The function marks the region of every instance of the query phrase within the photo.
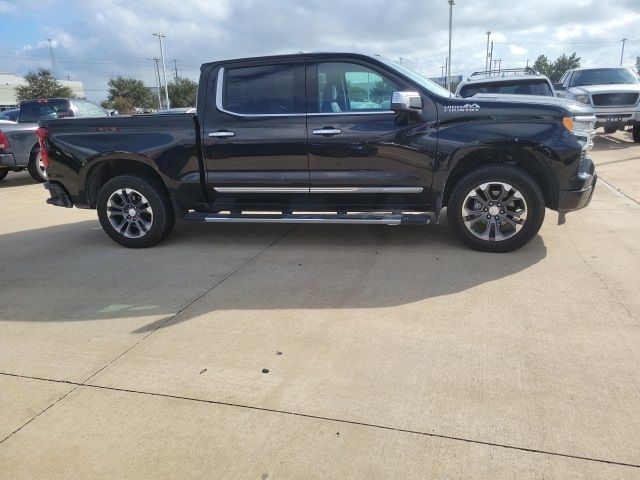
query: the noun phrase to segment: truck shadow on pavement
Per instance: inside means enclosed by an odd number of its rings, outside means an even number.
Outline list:
[[[142,317],[150,321],[131,333],[146,332],[187,320],[206,313],[228,310],[385,308],[463,291],[525,270],[545,258],[546,248],[540,235],[519,251],[509,254],[489,254],[472,251],[459,243],[445,224],[425,226],[283,225],[251,225],[247,224],[209,225],[181,223],[166,241],[150,250],[129,250],[114,244],[101,230],[96,220],[0,235],[2,273],[0,280],[3,302],[0,321],[59,322],[128,319]]]
[[[593,151],[602,151],[631,148],[640,145],[634,142],[630,131],[626,131],[622,132],[620,131],[613,134],[603,134],[599,132],[594,138],[594,144]]]

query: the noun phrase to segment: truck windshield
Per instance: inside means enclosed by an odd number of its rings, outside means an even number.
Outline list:
[[[605,84],[636,84],[640,83],[638,76],[634,72],[627,68],[603,68],[599,69],[591,69],[575,71],[572,78],[570,86],[600,85]]]
[[[68,100],[52,100],[42,99],[44,100],[31,101],[23,103],[20,109],[19,123],[36,123],[40,120],[47,119],[53,119],[73,116],[72,112],[71,112]]]
[[[516,80],[510,81],[503,81],[490,83],[468,84],[463,86],[460,90],[459,94],[462,98],[482,93],[528,95],[549,96],[553,96],[553,93],[547,81],[543,79],[535,80],[520,81]]]
[[[375,57],[389,67],[410,79],[432,93],[442,97],[449,97],[453,95],[450,91],[436,83],[424,77],[401,65],[389,60],[379,57]]]

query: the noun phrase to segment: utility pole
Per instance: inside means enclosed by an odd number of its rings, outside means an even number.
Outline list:
[[[486,55],[485,70],[486,72],[489,68],[489,47],[491,31],[487,31],[487,40]]]
[[[173,59],[174,67],[174,79],[176,83],[178,79],[177,59]]]
[[[447,90],[451,91],[451,55],[452,31],[452,14],[453,6],[456,2],[453,0],[448,0],[449,8],[449,39],[448,56],[448,60]]]
[[[620,41],[622,41],[622,49],[620,61],[620,66],[624,65],[623,64],[623,60],[624,54],[625,44],[628,39],[626,38],[624,38]]]
[[[445,60],[445,75],[443,79],[443,85],[446,87],[448,84],[447,76],[449,71],[448,68],[448,64],[449,60],[447,57]]]
[[[443,85],[445,82],[445,70],[446,66],[441,66],[441,78]]]
[[[489,58],[489,74],[491,75],[492,68],[493,50],[494,43],[492,40],[491,43]]]
[[[403,58],[401,57],[398,58],[400,64],[402,65],[403,63]]]
[[[147,59],[150,60],[154,62],[154,75],[156,82],[156,86],[157,94],[159,105],[159,110],[162,110],[161,90],[160,79],[160,78],[158,66],[159,58],[155,57],[153,58]]]
[[[53,49],[52,44],[52,40],[53,39],[49,38],[47,40],[49,45],[51,60],[52,70],[52,74],[55,80],[56,78],[57,80],[57,75],[55,63]]]
[[[153,33],[153,35],[158,37],[159,39],[161,57],[163,73],[163,77],[165,92],[166,108],[169,109],[170,105],[168,93],[168,87],[166,79],[166,71],[164,55],[163,48],[163,43],[162,38],[166,38],[166,35],[159,33]]]

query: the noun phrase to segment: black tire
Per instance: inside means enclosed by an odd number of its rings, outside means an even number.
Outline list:
[[[545,200],[542,190],[535,180],[526,172],[514,166],[505,164],[494,164],[480,167],[466,174],[455,186],[449,198],[447,209],[447,217],[449,225],[457,236],[467,245],[476,250],[497,253],[509,252],[520,248],[529,242],[537,233],[541,227],[545,214]],[[504,192],[504,198],[513,202],[513,205],[501,207],[502,211],[494,212],[496,220],[500,218],[498,227],[485,207],[494,208],[500,205],[496,200],[486,199],[487,204],[477,207],[481,204],[472,198],[467,200],[467,196],[482,185],[492,183],[509,185],[521,195],[517,197],[508,195],[508,191]],[[488,240],[481,238],[466,225],[462,210],[465,205],[465,200],[475,202],[473,207],[479,209],[473,215],[472,223],[477,223],[481,230],[486,223]],[[516,211],[517,205],[524,206],[526,217],[519,228],[505,220],[506,216],[512,221],[518,217],[509,216],[509,209]],[[496,240],[498,233],[502,234],[504,229],[510,230],[504,239]],[[485,211],[490,220],[486,220]],[[468,214],[467,221],[472,216]],[[488,223],[494,223],[493,228]],[[492,232],[494,239],[490,239]]]
[[[97,207],[98,217],[103,229],[114,241],[128,248],[148,248],[162,241],[171,231],[175,222],[175,217],[171,201],[163,186],[157,180],[130,175],[122,175],[114,178],[106,182],[100,190],[97,200]],[[137,212],[129,221],[126,216],[130,207]],[[113,210],[122,210],[122,216]],[[125,230],[116,228],[119,224],[123,226]],[[119,207],[120,200],[124,204]],[[135,224],[143,226],[139,229]],[[132,226],[125,226],[126,222]]]
[[[634,142],[636,143],[640,143],[640,125],[634,125],[632,131],[632,137]]]
[[[42,169],[41,160],[40,149],[41,148],[37,147],[32,150],[27,168],[30,175],[35,181],[42,183],[47,180],[46,172]]]
[[[607,134],[611,134],[615,133],[618,129],[617,127],[611,126],[605,126],[604,129],[604,133]]]
[[[0,168],[0,181],[2,181],[8,174],[9,170],[6,168]]]

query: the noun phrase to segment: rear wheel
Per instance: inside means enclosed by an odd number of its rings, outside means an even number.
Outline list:
[[[6,168],[0,168],[0,181],[2,181],[8,174],[9,170]]]
[[[545,203],[543,194],[539,186],[531,176],[519,168],[504,164],[486,165],[465,175],[454,188],[450,196],[447,208],[448,221],[455,234],[465,243],[473,249],[489,252],[507,252],[515,250],[523,246],[531,240],[539,230],[543,222],[545,213]]]
[[[604,129],[604,133],[607,134],[611,134],[615,133],[618,129],[617,127],[611,126],[605,126]]]
[[[122,175],[114,178],[105,183],[98,194],[97,205],[98,216],[103,229],[114,241],[126,247],[133,248],[145,248],[153,246],[165,238],[171,231],[175,222],[175,218],[171,202],[163,187],[157,182],[153,180],[129,175]]]
[[[633,126],[632,135],[633,141],[636,143],[640,143],[640,125],[635,125]]]
[[[34,180],[41,183],[47,181],[47,175],[40,151],[40,148],[37,147],[32,150],[27,168],[29,173]]]

